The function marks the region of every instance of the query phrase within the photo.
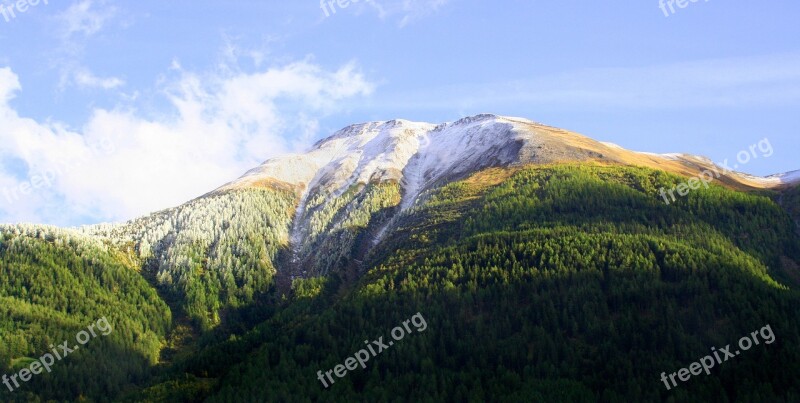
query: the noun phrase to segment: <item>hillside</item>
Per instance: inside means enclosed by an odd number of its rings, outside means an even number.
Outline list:
[[[800,369],[796,344],[799,340],[797,283],[781,281],[781,259],[798,260],[798,239],[789,216],[767,197],[747,195],[719,187],[700,192],[674,208],[660,203],[654,189],[680,179],[649,169],[569,166],[523,169],[515,173],[491,170],[443,187],[407,215],[397,234],[370,258],[365,275],[353,285],[336,275],[295,285],[302,292],[279,309],[270,319],[234,340],[210,343],[178,368],[191,374],[221,379],[208,401],[239,399],[274,400],[378,401],[397,398],[404,401],[509,401],[662,401],[710,400],[721,401],[794,401],[800,393],[794,380]],[[747,354],[711,376],[697,379],[670,392],[665,390],[657,377],[705,355],[710,346],[723,346],[767,324],[773,329],[779,342]],[[336,386],[325,390],[316,377],[316,370],[330,368],[362,347],[362,340],[382,335],[415,312],[423,313],[430,328],[377,359],[369,368],[337,380]]]
[[[518,118],[483,115],[439,125],[398,120],[350,126],[315,144],[307,153],[271,159],[238,179],[185,204],[124,223],[72,229],[25,226],[0,226],[0,296],[4,301],[0,356],[6,374],[15,372],[101,317],[107,317],[115,330],[15,391],[0,392],[5,401],[87,400],[104,401],[790,401],[800,400],[800,325],[797,308],[800,304],[800,191],[794,174],[761,178],[730,171],[667,205],[662,192],[708,170],[725,172],[706,158],[684,154],[661,155],[631,151],[578,134]],[[769,324],[776,342],[760,345],[711,371],[667,391],[659,376],[673,372]],[[337,365],[418,312],[427,325],[369,362],[326,387],[317,375]]]
[[[79,396],[94,397],[113,396],[151,378],[151,368],[158,362],[159,352],[172,323],[169,309],[138,271],[138,267],[118,250],[100,242],[73,232],[48,227],[22,226],[0,226],[0,330],[0,368],[5,375],[18,371],[55,348],[49,347],[69,340],[71,348],[77,333],[101,318],[106,318],[110,329],[109,334],[93,339],[85,346],[52,366],[52,372],[35,377],[13,393],[4,387],[0,389],[0,398],[4,401],[32,402],[40,399],[74,399]]]

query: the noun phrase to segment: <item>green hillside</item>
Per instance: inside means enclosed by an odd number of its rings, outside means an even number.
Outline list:
[[[111,328],[108,335],[100,335],[52,366],[52,372],[36,375],[12,393],[4,386],[0,386],[0,400],[26,402],[44,401],[51,399],[70,401],[81,395],[103,401],[103,396],[114,396],[150,378],[171,321],[170,310],[127,257],[115,249],[99,241],[71,231],[39,226],[0,226],[0,363],[0,372],[10,375],[52,350],[48,347],[69,340],[69,347],[77,344],[75,335],[104,316]]]
[[[203,331],[219,324],[225,311],[252,304],[257,296],[265,294],[273,287],[277,261],[288,246],[288,233],[295,200],[294,192],[283,189],[273,190],[259,189],[225,192],[194,200],[179,207],[170,209],[111,228],[90,228],[88,232],[101,236],[142,262],[142,271],[182,313],[187,316]]]
[[[776,195],[749,195],[718,187],[696,191],[673,205],[666,206],[656,192],[683,179],[660,172],[636,168],[557,166],[524,169],[518,172],[488,171],[440,189],[402,219],[401,228],[376,249],[365,265],[370,268],[356,284],[336,275],[295,283],[298,292],[267,320],[243,335],[209,337],[192,357],[174,365],[171,383],[157,384],[133,398],[175,397],[177,380],[192,393],[216,379],[207,401],[795,401],[800,399],[800,348],[799,295],[783,262],[798,262],[798,238],[792,218],[770,198]],[[417,312],[423,313],[429,329],[399,343],[326,389],[317,378],[317,372],[333,368],[363,347],[365,341],[382,336]],[[667,391],[659,377],[662,372],[672,372],[769,324],[777,342],[757,347],[714,369],[710,376],[698,376]]]
[[[326,276],[294,280],[289,296],[275,287],[275,274],[292,268],[287,245],[296,195],[284,190],[243,190],[218,194],[120,226],[90,228],[85,233],[36,227],[0,227],[0,323],[2,327],[0,357],[8,374],[47,351],[47,344],[68,340],[99,317],[106,316],[114,326],[113,334],[90,341],[85,350],[58,363],[51,374],[37,376],[20,390],[0,392],[3,400],[29,401],[83,397],[88,401],[612,401],[800,401],[800,292],[800,237],[796,228],[797,192],[747,194],[718,186],[697,190],[667,206],[658,194],[660,187],[670,188],[685,179],[645,168],[562,165],[507,169],[489,169],[425,194],[422,202],[393,218],[400,195],[397,183],[370,184],[352,189],[339,200],[319,195],[308,209],[314,238],[303,249],[303,269]],[[667,391],[659,376],[669,374],[768,325],[775,335],[774,343],[759,345]],[[411,334],[326,388],[318,378],[318,371],[329,371],[381,336],[387,341],[391,330],[419,312],[428,326]],[[388,223],[394,228],[373,246],[377,233]]]

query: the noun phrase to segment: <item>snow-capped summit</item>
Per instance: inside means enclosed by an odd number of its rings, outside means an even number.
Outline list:
[[[780,174],[773,175],[766,177],[769,179],[777,179],[780,183],[785,184],[795,184],[800,183],[800,170],[795,170],[797,171],[793,171]]]
[[[579,134],[537,123],[527,119],[486,114],[480,114],[448,123],[436,124],[397,119],[383,122],[368,122],[349,126],[318,142],[306,153],[283,156],[271,159],[218,190],[280,183],[287,184],[306,194],[310,188],[339,195],[354,184],[387,181],[398,181],[403,191],[402,207],[410,207],[421,192],[440,182],[455,179],[484,168],[496,166],[510,166],[534,163],[593,161],[645,166],[690,175],[716,167],[708,158],[684,154],[658,154],[630,151],[615,144],[600,142]],[[766,178],[734,173],[728,176],[747,187],[772,187],[797,181],[799,175],[795,172]]]
[[[387,239],[411,217],[415,206],[432,193],[428,191],[492,167],[514,168],[532,164],[589,163],[648,167],[690,177],[712,172],[721,183],[743,190],[781,187],[800,182],[800,173],[796,172],[764,178],[728,171],[708,158],[684,153],[660,154],[632,151],[615,144],[597,141],[585,136],[521,118],[482,114],[451,122],[436,124],[397,119],[383,122],[368,122],[348,126],[317,142],[305,153],[282,156],[268,160],[236,180],[214,191],[210,195],[223,194],[229,190],[263,188],[293,193],[297,197],[286,237],[290,253],[292,276],[306,276],[305,268],[312,266],[315,274],[323,274],[353,256],[361,256]],[[366,229],[368,239],[356,237],[354,228]]]
[[[332,192],[342,192],[354,183],[393,180],[403,183],[405,198],[411,200],[429,184],[446,177],[456,177],[489,166],[502,166],[528,162],[553,162],[559,160],[583,160],[597,155],[569,143],[592,142],[591,147],[607,148],[601,144],[578,135],[540,125],[525,119],[484,114],[438,125],[400,120],[365,123],[349,126],[318,142],[305,154],[283,156],[269,160],[223,188],[244,187],[277,181],[302,188],[319,187]]]

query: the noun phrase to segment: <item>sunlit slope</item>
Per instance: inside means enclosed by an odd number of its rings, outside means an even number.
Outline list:
[[[513,400],[573,401],[750,400],[792,401],[800,395],[795,379],[800,375],[800,329],[798,284],[782,274],[781,260],[798,261],[798,237],[791,217],[768,197],[742,193],[720,186],[698,190],[668,207],[656,192],[660,187],[673,186],[683,178],[643,168],[568,165],[485,171],[427,194],[425,202],[404,212],[395,229],[367,258],[365,276],[353,285],[337,274],[296,284],[299,293],[269,320],[235,340],[210,345],[179,367],[192,374],[220,379],[209,401],[240,399],[278,401],[300,396],[313,400],[340,401],[367,400],[504,401]],[[430,328],[381,355],[364,371],[354,371],[326,390],[317,379],[317,371],[331,368],[363,346],[363,340],[381,336],[415,312],[423,312]],[[671,372],[707,354],[711,346],[724,346],[769,323],[779,342],[747,352],[720,370],[667,391],[658,379],[662,371]]]
[[[188,315],[200,328],[207,330],[220,323],[222,311],[254,303],[255,298],[266,293],[274,286],[279,262],[288,251],[289,228],[297,196],[292,190],[285,189],[244,189],[218,193],[197,199],[175,208],[166,210],[119,225],[107,227],[100,226],[90,227],[86,231],[102,237],[142,262],[142,272],[171,299],[177,300],[182,314]]]

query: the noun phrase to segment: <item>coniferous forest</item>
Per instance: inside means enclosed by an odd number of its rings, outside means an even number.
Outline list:
[[[317,195],[305,211],[314,224],[304,231],[308,242],[297,252],[289,244],[297,195],[293,189],[256,189],[223,191],[129,223],[69,230],[26,225],[0,227],[0,366],[5,374],[14,373],[104,315],[114,329],[108,337],[99,337],[14,391],[0,387],[0,400],[25,402],[70,401],[228,402],[237,401],[400,401],[687,402],[797,402],[800,394],[800,187],[781,191],[741,191],[718,185],[694,191],[667,206],[657,192],[686,178],[648,168],[578,164],[486,169],[428,192],[411,208],[396,216],[401,194],[399,183],[363,183],[340,195]],[[425,317],[427,329],[407,337],[326,389],[316,375],[337,365],[419,311]],[[759,345],[669,390],[661,383],[661,372],[672,373],[768,324],[774,332],[775,343]],[[386,226],[393,228],[388,236],[378,237]]]

